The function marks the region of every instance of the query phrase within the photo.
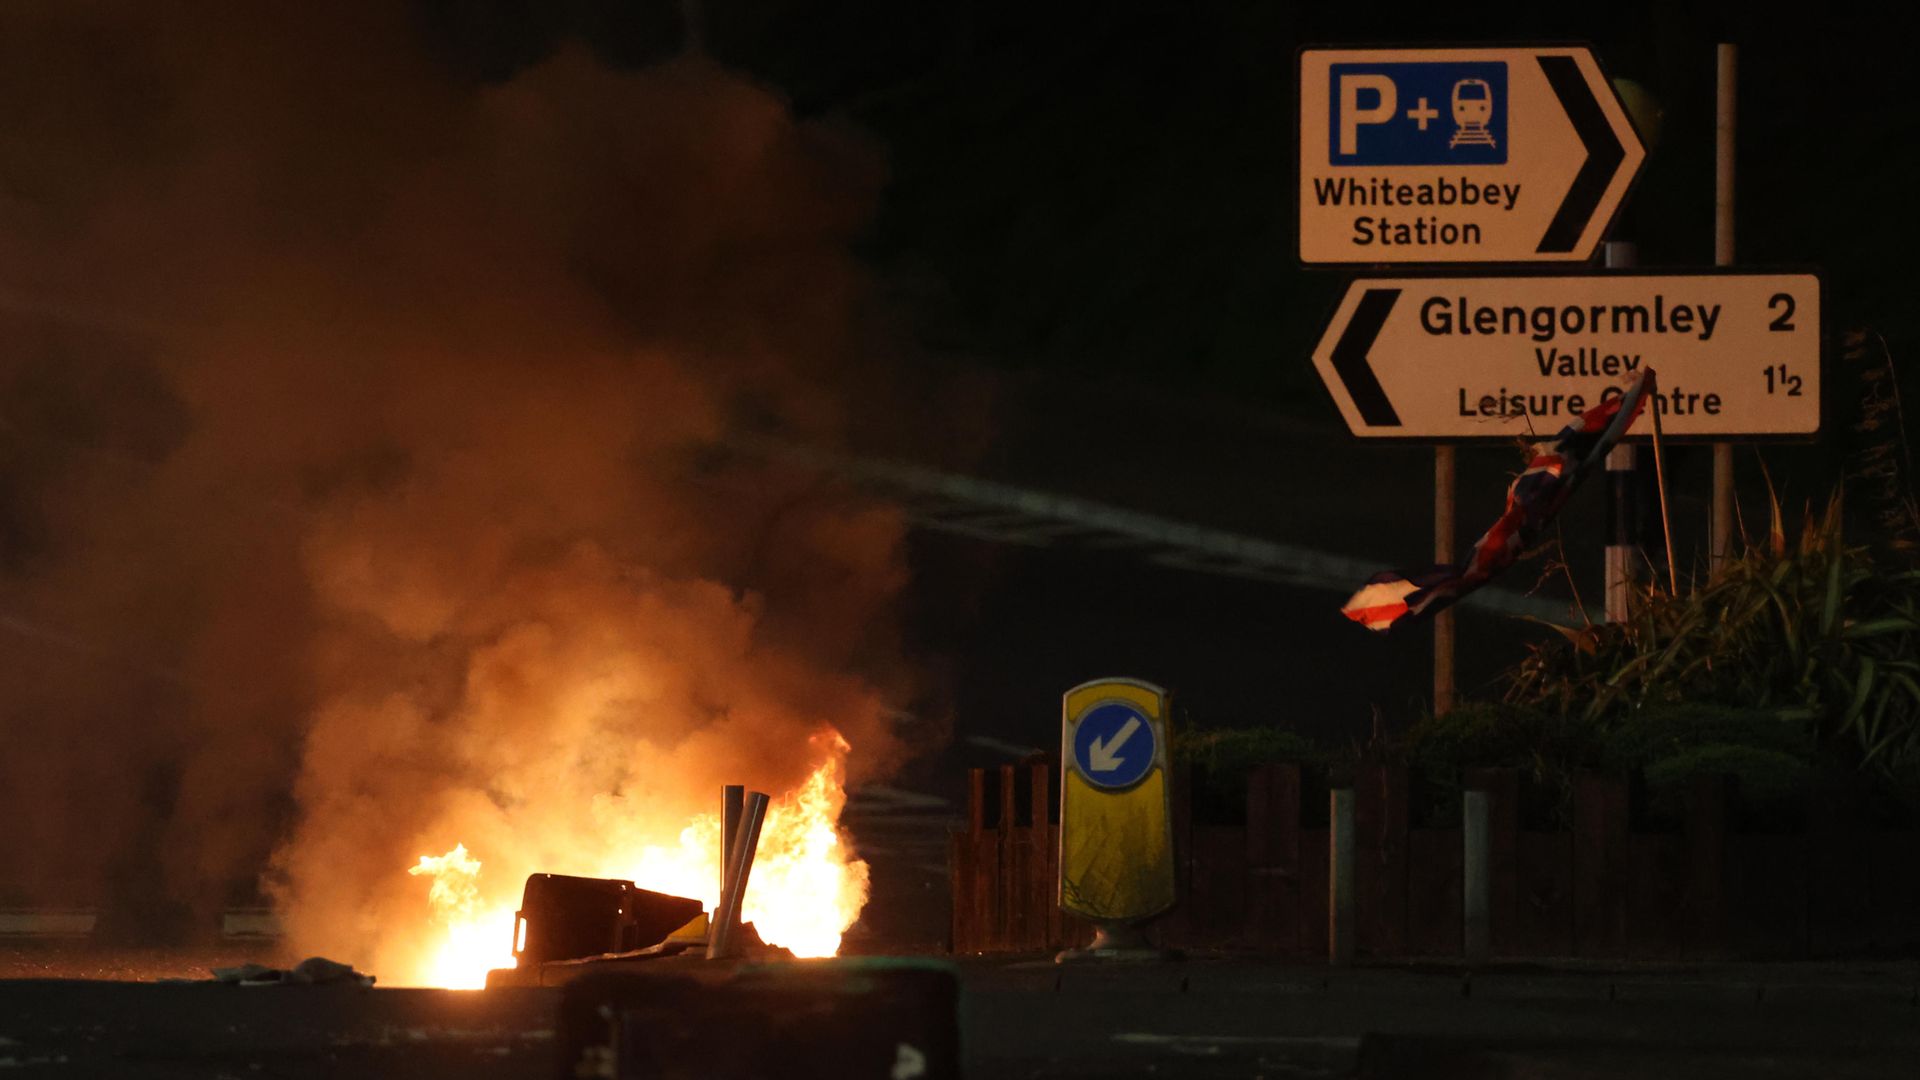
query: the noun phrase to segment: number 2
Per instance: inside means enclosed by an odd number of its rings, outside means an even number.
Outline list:
[[[1797,306],[1792,295],[1788,293],[1776,293],[1769,299],[1767,307],[1772,310],[1784,307],[1768,326],[1771,332],[1792,332],[1795,328],[1792,319]]]

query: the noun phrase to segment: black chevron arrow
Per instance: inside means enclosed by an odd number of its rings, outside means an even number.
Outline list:
[[[1399,427],[1401,421],[1385,394],[1368,358],[1371,348],[1401,293],[1397,288],[1367,289],[1331,353],[1332,366],[1365,423],[1372,427]]]
[[[1625,151],[1574,58],[1567,55],[1537,56],[1538,63],[1585,147],[1587,156],[1537,248],[1538,253],[1571,252],[1584,232],[1625,156]]]

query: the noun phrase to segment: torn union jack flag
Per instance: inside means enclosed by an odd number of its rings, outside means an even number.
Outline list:
[[[1544,530],[1586,474],[1594,469],[1637,418],[1653,388],[1654,372],[1649,368],[1622,392],[1585,411],[1550,440],[1533,445],[1526,469],[1510,484],[1504,513],[1475,544],[1471,558],[1465,565],[1438,565],[1416,573],[1383,572],[1374,576],[1345,603],[1342,613],[1372,630],[1385,631],[1405,617],[1421,617],[1441,611],[1503,572],[1539,541]]]

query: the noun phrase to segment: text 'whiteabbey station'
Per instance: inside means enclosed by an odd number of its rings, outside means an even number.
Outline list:
[[[1313,195],[1321,207],[1348,207],[1365,210],[1352,217],[1352,242],[1356,245],[1480,245],[1483,241],[1482,225],[1474,220],[1456,221],[1431,213],[1421,213],[1422,208],[1479,208],[1512,211],[1518,206],[1522,188],[1520,183],[1478,183],[1466,177],[1442,177],[1430,182],[1405,182],[1381,176],[1364,178],[1348,177],[1313,179]]]

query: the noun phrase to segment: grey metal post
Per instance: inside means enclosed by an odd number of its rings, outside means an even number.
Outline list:
[[[1490,935],[1490,851],[1489,800],[1485,791],[1466,791],[1463,802],[1463,902],[1464,922],[1463,933],[1465,961],[1473,966],[1485,963],[1489,955]]]
[[[1734,263],[1735,161],[1735,140],[1737,113],[1737,46],[1723,42],[1717,46],[1717,93],[1715,175],[1715,266],[1730,266]],[[1733,447],[1723,441],[1713,445],[1713,483],[1709,562],[1710,573],[1717,577],[1731,554],[1734,518]]]
[[[1605,621],[1622,623],[1628,616],[1628,602],[1642,560],[1636,447],[1623,442],[1609,450],[1605,465],[1609,491],[1607,509],[1607,543],[1604,562],[1604,591]],[[1609,268],[1628,268],[1637,265],[1637,249],[1631,242],[1609,241],[1604,246],[1604,263]]]
[[[1331,821],[1329,883],[1329,962],[1334,965],[1350,965],[1354,954],[1355,906],[1355,793],[1350,787],[1331,791]]]
[[[730,784],[723,787],[722,848],[719,868],[721,896],[724,900],[727,880],[733,861],[736,835],[743,812],[745,789],[743,785]],[[709,918],[709,941],[714,937],[719,916],[719,903]]]
[[[1435,482],[1434,545],[1436,563],[1447,564],[1455,559],[1455,492],[1456,482],[1455,449],[1452,445],[1437,445],[1434,450]],[[1455,627],[1453,610],[1440,611],[1433,619],[1434,647],[1433,692],[1433,711],[1436,716],[1452,711],[1455,694]]]
[[[731,958],[738,953],[738,928],[740,920],[742,900],[747,887],[761,829],[770,797],[761,792],[749,792],[746,798],[716,916],[712,924],[707,955],[709,959]]]

